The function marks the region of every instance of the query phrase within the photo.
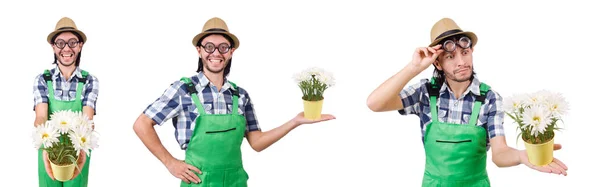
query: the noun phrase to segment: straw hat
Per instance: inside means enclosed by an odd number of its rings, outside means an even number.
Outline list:
[[[217,33],[224,34],[230,37],[233,41],[232,47],[237,49],[240,43],[238,39],[234,34],[230,33],[226,24],[223,20],[217,17],[212,17],[214,18],[209,19],[204,25],[202,32],[198,34],[193,38],[192,42],[194,46],[196,46],[199,40],[205,36],[211,34]]]
[[[81,31],[77,29],[77,27],[73,20],[67,17],[62,17],[57,23],[54,31],[49,34],[47,38],[48,43],[52,43],[51,39],[52,40],[54,36],[60,33],[67,31],[75,32],[79,34],[82,37],[83,41],[81,42],[85,43],[87,39],[86,35]]]
[[[445,39],[449,37],[461,34],[463,34],[467,36],[471,39],[472,43],[472,48],[477,42],[477,36],[472,32],[467,31],[463,31],[452,19],[448,18],[444,18],[435,23],[431,30],[430,36],[431,38],[431,42],[430,47],[434,46]]]

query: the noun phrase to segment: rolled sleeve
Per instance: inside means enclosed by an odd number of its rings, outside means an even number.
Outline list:
[[[502,107],[503,98],[497,93],[495,92],[489,92],[494,94],[490,94],[487,116],[488,132],[489,138],[491,139],[497,136],[505,136],[503,124],[504,118],[504,113],[500,107]]]
[[[99,80],[94,76],[89,75],[90,79],[86,85],[84,94],[82,98],[83,107],[84,106],[88,106],[92,108],[96,111],[96,104],[99,92]]]
[[[177,116],[182,109],[181,104],[181,95],[180,91],[183,84],[181,82],[177,81],[164,91],[162,95],[145,109],[143,113],[148,117],[152,119],[156,124],[161,125],[167,120]]]
[[[420,99],[422,94],[425,87],[426,79],[424,79],[417,83],[412,85],[407,88],[403,89],[399,94],[401,98],[403,106],[403,109],[398,110],[398,111],[401,115],[418,114],[420,113]]]
[[[261,130],[256,117],[252,101],[251,100],[248,93],[246,93],[246,99],[244,109],[244,116],[246,119],[247,128],[246,132],[256,131],[260,131]]]
[[[36,106],[41,103],[48,103],[47,88],[47,86],[45,80],[44,80],[42,75],[40,73],[35,79],[33,87],[33,93],[34,101],[33,110],[35,110],[35,106]]]

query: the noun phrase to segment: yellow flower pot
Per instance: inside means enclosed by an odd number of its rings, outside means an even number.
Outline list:
[[[525,146],[528,157],[530,163],[537,166],[542,166],[547,165],[553,161],[554,139],[552,138],[551,140],[545,143],[539,144],[531,144],[524,141]]]
[[[50,162],[53,175],[56,180],[64,182],[65,181],[71,180],[71,179],[73,176],[76,166],[74,163],[72,164],[62,166],[54,164],[53,162]]]
[[[321,117],[322,108],[323,104],[323,100],[315,101],[309,101],[303,100],[304,102],[304,116],[306,119],[315,120],[320,119]]]

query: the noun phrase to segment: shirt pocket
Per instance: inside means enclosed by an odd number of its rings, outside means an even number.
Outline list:
[[[232,114],[233,106],[232,104],[227,104],[227,112],[228,114]],[[242,106],[238,106],[238,114],[242,115],[244,114],[242,108]]]

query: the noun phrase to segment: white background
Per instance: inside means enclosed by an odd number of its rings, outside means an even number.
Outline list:
[[[302,110],[301,93],[291,78],[293,74],[311,66],[319,66],[334,73],[338,84],[325,92],[324,112],[336,115],[336,120],[299,127],[261,153],[254,152],[245,141],[242,148],[245,167],[250,176],[249,186],[420,186],[425,162],[420,136],[418,116],[400,116],[397,112],[373,113],[366,107],[366,99],[373,89],[408,63],[415,48],[429,44],[430,29],[435,22],[444,17],[451,17],[465,30],[473,31],[480,37],[474,53],[474,66],[479,78],[506,97],[516,93],[547,89],[562,92],[571,104],[570,114],[564,118],[566,130],[558,133],[555,140],[564,147],[554,155],[569,166],[568,177],[536,172],[522,165],[508,168],[497,168],[488,154],[488,171],[493,186],[566,186],[592,182],[598,166],[596,148],[598,129],[597,112],[592,112],[598,104],[597,98],[598,28],[597,6],[573,1],[534,3],[522,1],[495,3],[472,1],[391,3],[371,0],[356,2],[259,2],[255,1],[225,2],[209,1],[163,2],[99,1],[94,3],[77,1],[2,2],[0,6],[0,59],[2,63],[1,84],[1,131],[0,176],[4,186],[37,186],[37,154],[32,145],[31,132],[34,120],[32,86],[35,76],[52,65],[52,49],[45,39],[62,16],[70,16],[89,38],[83,49],[81,67],[99,78],[100,90],[95,119],[101,138],[100,146],[92,156],[89,181],[89,187],[112,186],[179,186],[179,181],[145,148],[132,129],[132,125],[141,112],[174,81],[194,74],[197,66],[197,55],[191,39],[200,32],[205,21],[215,16],[223,18],[232,32],[240,38],[241,46],[234,54],[230,79],[250,92],[262,130],[269,130],[282,124]],[[173,127],[170,122],[156,128],[163,143],[178,158],[185,158],[175,140]],[[506,118],[505,129],[509,146],[524,149],[522,142],[516,142],[516,124]],[[430,76],[433,69],[428,68],[409,84]]]

